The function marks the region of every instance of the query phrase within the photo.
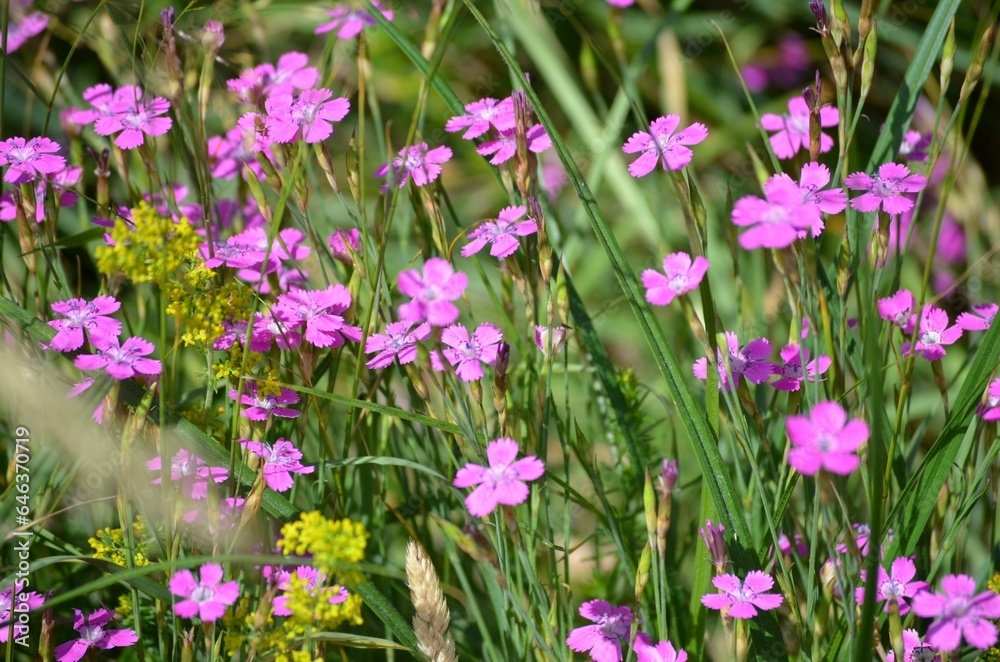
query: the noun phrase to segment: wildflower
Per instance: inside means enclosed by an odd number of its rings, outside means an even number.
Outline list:
[[[798,184],[803,196],[802,205],[807,206],[814,203],[823,214],[836,214],[841,212],[846,208],[848,200],[847,195],[842,188],[824,189],[830,182],[830,171],[824,164],[810,163],[803,166]],[[811,228],[811,233],[813,237],[819,236],[824,226],[818,214],[813,219],[814,224]]]
[[[170,480],[176,482],[180,482],[182,489],[190,498],[198,500],[207,498],[209,480],[219,484],[228,478],[228,469],[224,467],[211,467],[203,459],[184,449],[180,449],[175,455],[171,462]],[[157,473],[162,472],[162,458],[158,456],[145,463],[146,468]],[[157,477],[151,482],[155,485],[161,485],[162,477]]]
[[[941,657],[935,654],[933,649],[922,641],[917,631],[913,629],[907,629],[902,632],[903,650],[903,662],[941,662]],[[889,651],[886,656],[886,662],[895,662],[895,657],[894,652]]]
[[[543,462],[534,456],[527,456],[515,461],[519,450],[518,443],[510,438],[500,438],[489,442],[486,453],[489,461],[489,468],[469,463],[457,471],[453,484],[456,488],[464,488],[478,486],[465,500],[466,506],[472,516],[484,517],[490,514],[498,505],[517,506],[527,499],[529,492],[526,482],[535,480],[541,477],[545,470]]]
[[[277,492],[283,492],[289,490],[293,485],[293,479],[290,473],[309,474],[315,470],[315,466],[303,466],[300,461],[303,456],[301,451],[295,448],[291,442],[280,438],[273,444],[243,439],[238,441],[248,449],[264,461],[262,472],[268,487]]]
[[[665,275],[651,269],[647,269],[642,272],[642,281],[646,289],[646,300],[652,304],[663,306],[669,305],[676,297],[696,289],[710,266],[707,259],[701,256],[695,257],[693,261],[688,253],[678,252],[667,255],[662,262]]]
[[[44,597],[33,591],[25,592],[16,589],[25,587],[25,581],[15,579],[14,584],[0,592],[0,643],[7,643],[11,628],[11,624],[13,620],[13,632],[15,640],[29,634],[28,626],[13,617],[15,606],[18,612],[23,613],[25,609],[34,611],[44,603]]]
[[[633,5],[635,2],[635,0],[607,0],[608,3],[614,6],[624,8]]]
[[[212,177],[220,179],[232,179],[247,165],[258,179],[265,179],[265,174],[254,153],[261,152],[270,160],[274,162],[274,156],[269,147],[270,141],[266,131],[266,121],[263,115],[251,112],[243,115],[236,125],[223,135],[210,137],[207,142],[207,151]],[[264,130],[262,134],[257,131],[257,116],[261,119]]]
[[[713,525],[711,520],[706,520],[705,528],[699,528],[699,532],[709,551],[714,565],[717,571],[720,576],[724,572],[727,560],[724,532],[724,527],[721,523],[717,525]]]
[[[957,317],[956,322],[958,326],[967,331],[979,331],[988,330],[998,310],[998,305],[994,303],[986,303],[972,306],[973,312],[966,312],[962,313]]]
[[[64,169],[66,165],[65,158],[56,154],[61,147],[49,138],[37,137],[26,140],[22,137],[13,137],[0,142],[0,166],[8,166],[2,180],[14,184],[27,183],[38,179],[43,175],[52,174]]]
[[[741,376],[755,384],[763,383],[777,370],[777,366],[767,360],[771,352],[771,345],[767,339],[759,338],[742,347],[739,344],[737,334],[726,331],[728,362],[728,371],[723,356],[723,348],[719,347],[716,366],[719,379],[718,389],[727,391],[739,386]],[[707,358],[701,358],[693,364],[693,375],[702,380],[707,379]],[[732,374],[732,382],[729,381]]]
[[[900,616],[907,614],[910,610],[910,606],[904,598],[911,598],[919,592],[929,589],[929,583],[922,581],[912,581],[916,574],[916,567],[911,558],[901,557],[894,560],[891,566],[891,575],[881,565],[878,569],[877,600],[886,602],[884,609],[887,614],[890,610],[890,605],[893,600],[897,603]],[[865,587],[859,586],[856,590],[856,601],[860,604],[864,601]],[[866,581],[865,571],[862,569],[862,579]]]
[[[789,555],[794,553],[799,556],[808,556],[809,550],[801,534],[796,533],[791,540],[786,533],[782,532],[779,536],[778,541],[778,547],[782,554]]]
[[[977,408],[977,412],[985,421],[992,422],[1000,420],[1000,378],[992,381],[987,390],[987,396],[986,401]]]
[[[500,101],[492,98],[486,98],[475,101],[465,106],[466,114],[452,117],[446,123],[445,130],[449,132],[456,132],[466,128],[466,132],[461,137],[466,140],[472,140],[487,132],[492,125],[498,132],[508,131],[514,128],[515,124],[514,112],[512,99],[508,97]]]
[[[877,174],[871,176],[862,172],[857,172],[846,177],[844,181],[847,187],[853,190],[861,190],[866,192],[850,201],[851,207],[861,212],[871,212],[881,210],[890,215],[901,214],[913,208],[914,202],[902,193],[917,193],[926,186],[926,179],[923,175],[911,174],[907,166],[893,163],[887,163],[880,166]]]
[[[355,228],[348,230],[337,230],[332,234],[327,237],[327,242],[333,256],[333,258],[345,264],[351,264],[352,260],[351,255],[360,251],[360,231]]]
[[[480,225],[467,236],[471,240],[461,251],[462,257],[468,257],[479,252],[487,243],[491,244],[490,255],[503,259],[513,254],[520,245],[516,237],[532,235],[538,231],[536,220],[531,218],[522,221],[518,220],[525,215],[527,209],[523,206],[508,206],[500,211],[497,219],[488,221]]]
[[[286,319],[283,315],[273,312],[265,314],[257,313],[254,319],[254,326],[250,343],[251,351],[261,353],[269,351],[273,343],[281,349],[292,350],[298,348],[302,340],[302,335],[296,329],[300,322],[296,319]],[[238,336],[239,341],[245,337],[245,327],[242,335]]]
[[[679,464],[677,459],[669,458],[665,458],[662,462],[662,466],[660,476],[660,482],[656,489],[664,493],[669,493],[674,491],[679,477]]]
[[[921,315],[919,331],[915,348],[916,353],[929,361],[936,361],[946,355],[944,346],[953,344],[962,336],[962,329],[959,325],[948,326],[948,316],[945,311],[934,306],[928,306]],[[904,356],[909,356],[911,351],[911,343],[907,342],[901,346],[901,351]]]
[[[431,150],[425,142],[402,148],[397,156],[390,163],[381,165],[373,174],[377,177],[384,177],[388,175],[391,166],[393,179],[399,188],[403,188],[411,177],[415,186],[423,186],[436,180],[442,171],[442,164],[451,159],[452,155],[452,150],[444,145]],[[388,182],[382,186],[383,193],[388,189]]]
[[[632,618],[632,611],[626,606],[614,606],[603,600],[592,600],[580,605],[579,614],[595,624],[576,628],[570,632],[566,642],[570,649],[579,652],[589,652],[593,662],[622,662],[621,641],[628,641]]]
[[[366,10],[351,8],[347,2],[337,7],[325,11],[332,20],[316,27],[314,33],[319,34],[335,31],[338,39],[350,39],[360,34],[365,27],[378,25],[376,21]],[[393,11],[377,0],[373,0],[372,5],[389,21],[393,20]]]
[[[444,356],[453,367],[457,364],[456,373],[463,381],[477,381],[483,376],[482,364],[491,365],[497,360],[498,346],[502,338],[500,330],[491,324],[483,323],[470,336],[465,326],[456,324],[448,327],[443,331],[441,338],[443,343],[450,347],[442,351]]]
[[[702,604],[711,609],[721,610],[727,608],[729,618],[748,619],[757,615],[758,609],[771,610],[780,606],[784,600],[780,594],[765,593],[775,585],[773,579],[769,574],[759,571],[750,571],[742,583],[737,576],[730,574],[714,577],[712,583],[724,593],[703,595],[701,599]]]
[[[933,593],[926,590],[916,595],[912,601],[913,612],[920,617],[936,619],[927,630],[927,643],[936,650],[954,651],[959,648],[963,637],[972,646],[981,650],[993,646],[997,640],[997,627],[990,621],[1000,618],[1000,595],[987,590],[976,595],[976,584],[974,579],[968,575],[952,574],[943,578],[941,582],[942,593]]]
[[[397,285],[402,293],[413,298],[410,302],[401,305],[399,309],[400,316],[404,321],[419,322],[426,320],[433,326],[446,326],[454,322],[459,316],[459,310],[452,302],[460,297],[466,288],[468,279],[464,273],[454,271],[450,263],[442,258],[430,258],[425,263],[421,272],[410,270],[400,273]]]
[[[771,384],[775,389],[786,391],[798,391],[802,381],[807,380],[811,382],[819,381],[818,376],[826,372],[832,363],[831,357],[822,355],[810,361],[810,352],[808,348],[792,343],[784,347],[779,353],[785,365],[778,367],[776,374],[781,377]],[[805,369],[802,368],[805,362]]]
[[[927,161],[929,157],[928,151],[932,141],[932,133],[921,134],[919,131],[907,131],[901,144],[899,154],[909,161]]]
[[[262,264],[266,256],[265,251],[250,245],[243,244],[235,237],[229,237],[225,243],[214,242],[211,258],[209,257],[208,244],[203,244],[200,249],[202,255],[206,258],[204,264],[206,268],[214,269],[224,265],[228,267],[240,269],[258,267]]]
[[[20,4],[30,6],[31,2],[25,3],[12,2],[11,8],[10,22],[7,29],[6,54],[14,53],[29,40],[44,31],[48,23],[48,15],[38,11],[18,16],[24,10],[18,11]]]
[[[56,662],[76,662],[84,657],[91,648],[102,650],[106,650],[119,647],[130,647],[139,641],[134,629],[103,629],[112,620],[112,613],[105,609],[99,609],[88,616],[84,616],[83,611],[74,608],[75,616],[73,628],[81,635],[78,639],[59,645],[55,651]]]
[[[305,238],[302,232],[293,228],[287,228],[279,231],[271,244],[266,273],[272,273],[278,270],[283,262],[294,262],[303,260],[311,254],[311,248],[304,244]],[[268,230],[262,226],[255,226],[233,237],[234,242],[259,250],[268,251]],[[244,279],[245,272],[241,272],[240,277]],[[259,272],[252,275],[258,276]]]
[[[686,662],[688,656],[686,652],[682,650],[677,652],[670,641],[662,641],[654,646],[650,637],[645,633],[639,632],[636,637],[634,649],[636,653],[638,662]]]
[[[861,556],[867,556],[870,550],[870,543],[871,533],[869,525],[860,523],[852,525],[853,531],[854,547],[859,551]],[[840,543],[835,547],[838,553],[845,554],[853,551],[844,543]],[[890,528],[887,533],[887,539],[890,543],[894,536],[894,531]]]
[[[82,299],[72,299],[53,303],[51,306],[53,311],[68,318],[49,321],[48,325],[57,330],[57,334],[48,344],[48,348],[63,352],[79,349],[84,344],[84,330],[88,334],[92,343],[107,339],[117,338],[121,331],[121,322],[107,316],[120,309],[120,303],[113,296],[101,295],[90,301]]]
[[[350,102],[343,97],[330,100],[334,93],[327,89],[311,89],[302,91],[295,98],[290,94],[276,94],[269,97],[265,105],[267,111],[266,128],[271,141],[278,143],[288,143],[300,138],[307,144],[321,142],[329,137],[333,131],[332,122],[338,122],[346,116],[350,108]]]
[[[299,395],[291,389],[281,388],[279,395],[270,394],[258,395],[258,384],[254,382],[248,382],[244,393],[239,396],[239,403],[250,406],[242,412],[243,417],[253,421],[266,421],[270,413],[277,417],[290,418],[296,418],[300,415],[298,411],[277,405],[292,404],[299,402]],[[230,399],[237,400],[238,393],[235,388],[229,391]]]
[[[789,246],[797,239],[805,236],[807,231],[812,231],[815,237],[823,226],[818,202],[814,201],[809,187],[804,189],[787,175],[775,174],[764,185],[765,200],[751,194],[740,199],[734,205],[731,221],[739,227],[750,227],[738,237],[743,249],[752,250],[758,248],[784,248]]]
[[[912,293],[905,289],[898,291],[890,297],[877,300],[877,305],[880,317],[885,320],[901,328],[904,334],[908,335],[912,333],[916,320],[914,312],[915,302]]]
[[[169,589],[171,593],[184,599],[174,604],[174,613],[183,618],[191,618],[198,616],[203,622],[212,622],[223,616],[226,607],[235,603],[239,595],[239,586],[237,581],[221,582],[223,578],[223,569],[219,564],[210,563],[201,566],[198,581],[189,569],[178,570],[169,580]]]
[[[334,284],[323,290],[309,291],[293,288],[286,294],[280,295],[273,311],[286,321],[294,321],[294,326],[305,325],[305,339],[317,347],[339,347],[345,343],[345,338],[359,343],[363,334],[360,328],[346,324],[341,314],[351,306],[351,296],[349,291],[344,285]]]
[[[549,350],[549,345],[551,342],[551,351],[552,355],[558,354],[565,344],[568,337],[568,327],[564,326],[560,326],[551,328],[535,325],[535,341],[536,347],[546,355]]]
[[[790,465],[804,475],[814,475],[822,469],[840,475],[850,474],[859,466],[860,460],[856,454],[858,449],[869,437],[868,425],[860,419],[848,421],[845,410],[836,402],[822,402],[815,405],[809,415],[790,416],[786,420],[786,428],[792,447],[788,457]]]
[[[136,148],[144,144],[144,134],[153,137],[165,134],[172,127],[172,120],[168,117],[160,117],[170,110],[170,103],[160,96],[147,103],[140,102],[139,89],[135,87],[136,97],[113,101],[109,106],[109,114],[97,118],[94,123],[94,130],[98,135],[107,136],[119,133],[114,142],[116,146],[123,150]]]
[[[367,338],[364,350],[366,354],[378,352],[376,356],[368,361],[365,365],[370,369],[384,368],[398,358],[400,364],[404,365],[413,362],[417,357],[417,342],[427,339],[430,334],[430,324],[425,322],[412,329],[414,322],[404,321],[388,323],[385,334],[373,334]]]
[[[236,127],[240,132],[240,146],[243,151],[248,152],[246,162],[257,175],[259,180],[264,174],[259,162],[253,154],[264,152],[268,159],[273,161],[273,154],[270,149],[272,140],[267,129],[266,115],[252,111],[243,114],[237,122]]]
[[[480,155],[485,156],[493,155],[489,162],[493,165],[499,165],[507,161],[515,155],[517,149],[516,134],[514,129],[507,129],[500,132],[496,138],[484,142],[475,149]],[[536,154],[548,150],[552,145],[551,139],[541,124],[536,124],[528,129],[526,133],[528,150]]]
[[[623,146],[623,153],[635,153],[642,152],[641,156],[630,164],[628,168],[631,175],[635,177],[642,177],[653,171],[658,163],[666,170],[680,170],[692,160],[693,152],[686,146],[701,143],[708,135],[707,127],[700,123],[694,123],[675,133],[680,121],[679,115],[672,114],[652,120],[648,132],[642,131],[634,133]]]
[[[284,593],[274,598],[272,605],[274,614],[280,616],[292,616],[293,612],[288,603],[292,598],[292,588],[297,580],[304,581],[306,590],[313,591],[324,590],[323,585],[326,579],[325,573],[308,566],[300,566],[291,572],[280,572],[278,580],[278,589]],[[327,599],[329,604],[338,604],[347,600],[349,594],[346,588],[341,586],[334,590],[327,588],[324,592],[330,593]]]
[[[153,353],[154,345],[140,337],[129,338],[120,346],[118,337],[107,337],[92,338],[97,354],[80,355],[75,358],[75,366],[83,370],[92,370],[105,369],[108,375],[119,380],[131,378],[138,373],[146,375],[158,375],[161,371],[161,361],[141,357]]]
[[[776,156],[780,159],[792,158],[800,149],[808,151],[810,147],[810,137],[809,133],[810,111],[805,99],[800,96],[788,100],[788,114],[781,115],[766,113],[761,116],[761,125],[765,130],[777,132],[770,136],[769,141]],[[839,123],[839,113],[837,107],[825,106],[820,109],[820,127],[833,127]],[[832,149],[834,141],[827,133],[820,133],[820,152],[824,153]]]
[[[242,102],[258,106],[261,100],[272,95],[291,94],[298,90],[311,89],[319,78],[319,71],[314,67],[308,66],[308,57],[304,53],[292,51],[281,55],[276,66],[268,63],[243,71],[239,77],[227,81],[227,87]]]

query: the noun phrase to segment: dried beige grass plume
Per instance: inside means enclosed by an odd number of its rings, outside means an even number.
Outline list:
[[[408,543],[406,557],[406,571],[412,602],[416,611],[413,621],[414,631],[421,651],[434,662],[457,662],[454,642],[449,631],[450,614],[433,565],[420,545],[412,540]]]

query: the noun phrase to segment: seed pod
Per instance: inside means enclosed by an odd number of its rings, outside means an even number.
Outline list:
[[[996,25],[990,25],[982,36],[975,56],[969,68],[960,93],[959,104],[966,100],[978,83],[982,73],[986,59],[991,51],[996,29]]]
[[[942,92],[946,92],[949,86],[954,63],[954,58],[957,47],[955,35],[955,22],[953,18],[943,47],[940,74],[940,85]]]

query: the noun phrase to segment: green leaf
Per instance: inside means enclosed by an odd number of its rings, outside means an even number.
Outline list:
[[[415,471],[421,472],[443,481],[447,481],[446,477],[434,470],[428,467],[412,461],[394,457],[378,456],[359,456],[333,461],[328,461],[323,463],[323,467],[338,468],[364,464],[372,464],[386,466],[397,466],[411,469]]]
[[[366,581],[349,587],[351,591],[359,595],[365,603],[399,640],[405,646],[412,652],[421,657],[417,640],[411,628],[383,594],[370,582]]]

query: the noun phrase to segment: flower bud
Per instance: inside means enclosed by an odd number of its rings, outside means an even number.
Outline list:
[[[724,526],[721,524],[713,525],[711,520],[706,520],[706,524],[705,528],[699,528],[699,532],[709,551],[717,574],[721,575],[725,574],[727,562],[724,533]]]
[[[219,49],[224,41],[224,29],[221,22],[215,20],[211,20],[205,23],[200,36],[202,44],[206,47],[210,55],[214,55]]]
[[[829,35],[830,27],[827,12],[823,0],[810,0],[809,5],[810,9],[816,18],[817,24],[816,30],[823,36]]]

